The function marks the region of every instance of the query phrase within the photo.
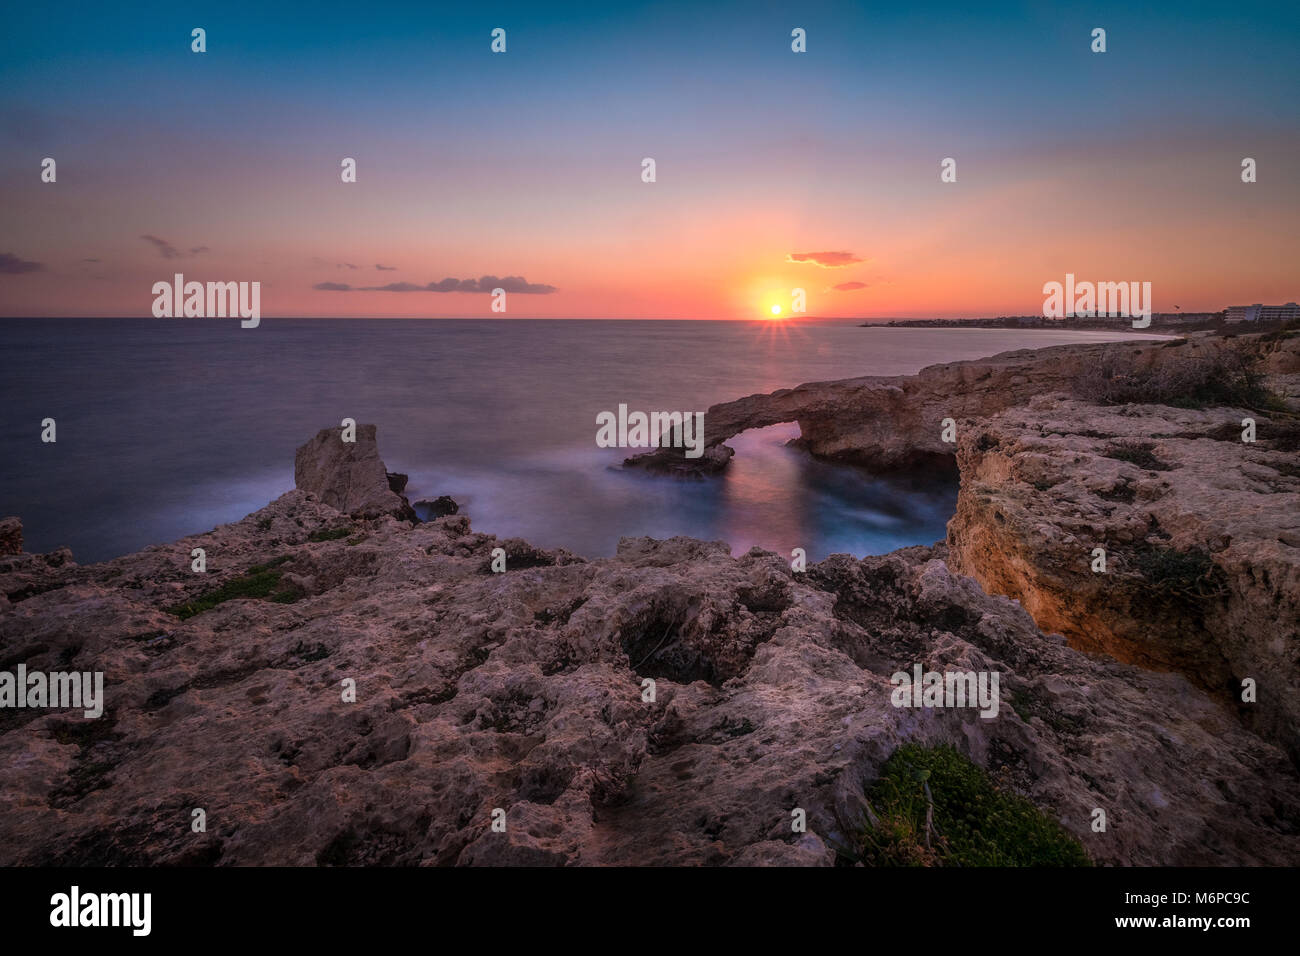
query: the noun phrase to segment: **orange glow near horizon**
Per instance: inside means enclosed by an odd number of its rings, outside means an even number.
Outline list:
[[[1098,172],[1063,156],[1050,175],[1012,176],[949,193],[921,184],[866,204],[863,184],[847,199],[830,184],[811,189],[794,211],[755,211],[751,196],[630,192],[610,187],[590,200],[596,213],[550,219],[540,215],[503,231],[471,216],[455,221],[454,240],[428,232],[426,208],[406,202],[394,184],[363,195],[306,185],[294,199],[215,178],[189,218],[157,227],[139,219],[129,191],[105,196],[95,207],[102,220],[78,233],[66,226],[84,198],[64,191],[0,191],[8,214],[33,226],[1,251],[33,266],[4,276],[0,315],[151,315],[152,286],[178,272],[195,281],[259,280],[262,316],[370,317],[723,319],[795,322],[806,317],[860,319],[1040,314],[1046,281],[1062,281],[1067,272],[1087,281],[1151,281],[1154,311],[1214,311],[1233,304],[1296,300],[1295,265],[1300,239],[1265,217],[1268,209],[1294,202],[1295,184],[1273,181],[1242,192],[1236,177],[1171,206],[1165,166],[1127,160],[1123,187],[1098,180]],[[487,293],[424,291],[429,283],[486,276],[517,276],[555,292],[510,294],[506,313],[494,313]],[[1063,221],[1110,222],[1105,234],[1041,228],[1040,209],[1051,207]],[[165,238],[169,259],[144,234]],[[794,289],[804,289],[803,306],[794,314]],[[1203,239],[1205,222],[1216,223],[1213,242]],[[272,216],[292,204],[295,216]],[[374,229],[357,233],[358,217]]]

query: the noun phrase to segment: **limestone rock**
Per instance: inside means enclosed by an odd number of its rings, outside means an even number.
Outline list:
[[[1239,442],[1239,409],[1086,406],[1067,394],[1071,376],[1120,347],[1149,364],[1221,343],[1176,342],[1017,353],[926,370],[914,378],[821,383],[716,406],[705,427],[714,447],[741,429],[795,419],[815,453],[885,464],[953,457],[939,437],[941,416],[957,418],[961,492],[947,543],[858,560],[839,554],[796,574],[781,556],[755,549],[736,559],[723,541],[624,539],[613,557],[593,560],[475,532],[463,513],[415,525],[377,454],[373,426],[359,426],[356,447],[328,428],[298,451],[296,489],[239,522],[98,565],[76,566],[69,553],[0,556],[0,645],[7,666],[104,671],[107,709],[97,722],[49,709],[0,709],[0,864],[347,865],[827,865],[862,837],[866,794],[899,744],[950,744],[1073,832],[1096,863],[1115,865],[1296,865],[1300,860],[1300,780],[1295,761],[1300,473],[1287,423],[1260,413],[1257,444]],[[895,707],[891,675],[914,667],[998,673],[1002,695],[996,716],[984,719],[973,709]],[[1279,338],[1269,366],[1284,377],[1294,344]],[[1242,678],[1257,679],[1259,704],[1240,704]],[[1094,545],[1112,558],[1105,575],[1090,570]],[[208,833],[190,831],[191,808],[207,810]],[[208,552],[208,573],[190,571],[191,548]],[[492,549],[506,551],[508,573],[492,573]],[[790,832],[794,807],[803,810],[808,832]],[[1093,810],[1106,810],[1107,832],[1091,831]]]
[[[240,522],[98,565],[40,563],[34,588],[0,611],[0,642],[8,661],[46,670],[104,670],[107,702],[99,722],[33,709],[0,711],[0,864],[396,865],[417,864],[827,865],[863,826],[865,792],[901,742],[950,743],[1061,822],[1100,864],[1293,865],[1300,859],[1300,778],[1283,751],[1247,730],[1222,702],[1179,676],[1089,656],[1040,632],[1024,608],[947,569],[943,548],[915,548],[861,561],[839,555],[795,575],[782,557],[755,549],[735,559],[719,541],[627,539],[614,557],[587,562],[531,548],[532,560],[501,575],[486,570],[492,548],[523,545],[474,532],[464,514],[414,526],[387,516],[359,521],[348,539],[315,534],[338,527],[338,510],[297,489]],[[921,662],[932,668],[997,670],[1004,690],[999,715],[893,707],[890,674]],[[260,569],[298,582],[286,601],[235,596],[187,618],[173,610]],[[1112,825],[1101,835],[1088,825],[1093,807],[1105,808]],[[209,573],[189,571],[190,548],[207,549]],[[207,810],[208,833],[190,832],[193,807]],[[791,833],[790,810],[806,812],[807,833]],[[342,700],[343,680],[355,680],[356,702]],[[491,829],[497,808],[505,810],[506,832]]]
[[[958,450],[961,483],[956,514],[949,525],[948,542],[953,569],[974,576],[985,590],[1018,599],[1044,630],[1062,632],[1074,646],[1151,668],[1177,671],[1233,709],[1248,726],[1283,745],[1300,762],[1300,542],[1300,460],[1285,439],[1293,425],[1258,414],[1258,441],[1241,442],[1241,419],[1250,413],[1240,409],[1187,410],[1158,405],[1103,407],[1046,395],[963,430]],[[1255,704],[1240,700],[1247,677],[1257,684]],[[1106,571],[1093,571],[1096,548],[1106,551]]]
[[[21,554],[23,542],[21,520],[17,517],[5,517],[0,520],[0,555],[12,555]]]
[[[1009,351],[987,358],[928,366],[915,375],[879,376],[807,384],[711,406],[705,414],[705,453],[700,459],[685,459],[680,450],[658,450],[628,459],[626,465],[660,471],[714,473],[725,467],[732,454],[715,455],[710,451],[744,430],[797,421],[801,434],[800,443],[818,457],[853,462],[881,472],[944,463],[950,468],[955,445],[944,440],[944,420],[984,419],[1047,393],[1069,391],[1080,377],[1106,360],[1122,359],[1140,369],[1155,369],[1170,363],[1211,356],[1244,343],[1262,352],[1266,368],[1276,373],[1300,367],[1300,336],[1265,342],[1258,336],[1227,339],[1214,335],[1181,340],[1104,343]]]
[[[354,442],[343,442],[341,427],[324,428],[312,439],[298,448],[295,458],[295,484],[297,488],[315,495],[324,503],[344,513],[365,518],[372,518],[387,514],[407,520],[413,519],[414,515],[407,501],[392,488],[388,472],[379,456],[376,440],[376,425],[360,424],[356,426]]]

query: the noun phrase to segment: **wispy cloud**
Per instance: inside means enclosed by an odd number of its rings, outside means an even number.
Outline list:
[[[354,287],[344,283],[321,282],[312,287],[318,291],[362,291],[463,293],[490,293],[498,287],[508,293],[521,294],[548,294],[556,292],[557,288],[548,284],[530,283],[524,278],[515,276],[499,277],[490,275],[475,279],[463,279],[447,278],[423,285],[406,282],[398,282],[380,286]]]
[[[44,271],[44,264],[37,262],[24,260],[11,253],[0,253],[0,274],[21,274]]]
[[[386,266],[381,264],[376,264],[375,269],[379,271],[397,271],[397,267]]]
[[[145,234],[139,237],[154,246],[162,258],[169,259],[193,257],[211,251],[205,246],[190,247],[187,251],[179,249],[170,242],[154,235]]]
[[[852,291],[862,289],[868,287],[868,283],[857,281],[850,281],[832,286],[835,291]]]
[[[327,268],[356,270],[360,267],[354,264],[345,262],[335,262],[331,260],[327,260],[318,256],[313,256],[311,260],[312,264],[318,267]]]
[[[848,251],[826,251],[820,252],[788,253],[786,261],[798,263],[811,263],[826,268],[836,268],[862,262],[861,258]]]

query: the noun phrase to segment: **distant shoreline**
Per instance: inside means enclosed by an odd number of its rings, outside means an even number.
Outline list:
[[[1050,319],[1040,316],[1007,316],[966,319],[898,319],[885,322],[862,322],[859,327],[984,329],[1001,329],[1071,331],[1102,331],[1110,333],[1165,334],[1181,334],[1195,332],[1207,332],[1218,334],[1252,331],[1270,331],[1286,323],[1226,323],[1221,313],[1187,316],[1177,313],[1152,314],[1150,324],[1144,328],[1134,328],[1128,318],[1082,318]]]
[[[1215,331],[1196,328],[1186,328],[1173,326],[1151,327],[1143,329],[1126,328],[1111,326],[1062,326],[1056,325],[1042,326],[990,325],[964,324],[955,319],[941,324],[921,324],[913,325],[900,322],[878,323],[860,323],[857,327],[866,328],[904,330],[927,329],[961,331],[1005,331],[1012,330],[1030,333],[1104,333],[1109,335],[1126,334],[1147,338],[1175,338],[1192,332]]]

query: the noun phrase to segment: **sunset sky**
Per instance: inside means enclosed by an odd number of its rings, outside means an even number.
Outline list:
[[[1054,280],[1151,281],[1155,311],[1193,311],[1300,298],[1300,4],[1006,4],[973,14],[963,5],[790,3],[529,5],[205,4],[178,13],[171,4],[9,6],[0,45],[0,316],[150,316],[153,283],[181,272],[190,280],[261,281],[263,316],[493,316],[483,292],[387,291],[455,279],[513,276],[556,291],[509,294],[507,317],[758,318],[802,286],[810,315],[858,318],[1040,313],[1043,283]],[[1258,183],[1241,183],[1242,157],[1258,161]],[[358,183],[340,182],[342,158],[357,159]],[[942,158],[957,159],[957,183],[940,183]],[[191,53],[191,28],[207,30],[207,53]],[[493,27],[507,30],[507,53],[489,51]],[[1107,53],[1090,52],[1092,28],[1107,30]],[[807,30],[807,53],[790,51],[792,28]],[[42,158],[57,160],[57,183],[41,182]],[[641,182],[642,158],[656,159],[657,182]]]

